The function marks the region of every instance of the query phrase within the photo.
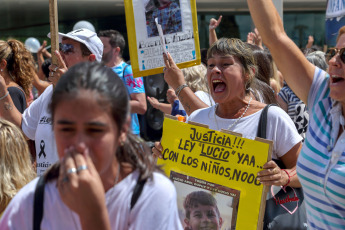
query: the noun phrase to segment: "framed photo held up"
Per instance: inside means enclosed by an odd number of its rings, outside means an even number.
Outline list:
[[[197,19],[196,6],[195,0],[125,0],[125,9],[129,48],[131,63],[134,77],[146,76],[161,73],[163,72],[164,63],[163,58],[163,52],[169,52],[179,68],[184,68],[200,64],[201,62],[199,39]],[[162,36],[160,36],[158,27],[161,27]]]

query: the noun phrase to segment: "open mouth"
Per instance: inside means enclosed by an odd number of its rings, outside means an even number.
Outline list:
[[[212,81],[213,90],[215,93],[222,92],[225,90],[226,86],[226,85],[222,80],[216,79]]]
[[[331,78],[331,83],[336,83],[344,81],[344,78],[340,77],[336,75],[332,75]]]

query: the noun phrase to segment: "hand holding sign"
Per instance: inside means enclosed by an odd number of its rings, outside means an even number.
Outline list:
[[[260,171],[258,174],[258,180],[264,185],[272,185],[283,186],[289,183],[289,175],[282,170],[280,168],[275,162],[271,160],[271,161],[268,162],[263,166],[264,170]]]
[[[57,59],[57,63],[55,64],[50,65],[49,68],[50,72],[49,77],[48,79],[54,84],[52,85],[56,85],[62,74],[64,74],[68,69],[61,55],[57,49],[54,53]]]

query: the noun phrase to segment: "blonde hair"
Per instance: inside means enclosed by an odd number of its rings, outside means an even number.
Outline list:
[[[0,60],[6,60],[7,64],[6,68],[11,76],[13,77],[14,82],[18,84],[24,91],[27,98],[31,97],[30,96],[30,91],[32,84],[33,74],[35,74],[35,64],[32,54],[25,47],[23,43],[14,39],[10,39],[7,41],[0,40]]]
[[[8,121],[0,118],[0,187],[0,213],[3,212],[9,202],[16,194],[21,188],[36,177],[36,173],[35,172],[31,161],[31,157],[27,143],[20,129],[16,126]]]
[[[337,36],[336,41],[337,43],[340,38],[345,32],[345,26],[342,26],[338,31],[338,35]]]
[[[182,70],[186,83],[193,92],[200,91],[208,92],[207,83],[206,78],[205,80],[207,69],[203,64],[201,64],[199,65],[190,67],[183,69]]]

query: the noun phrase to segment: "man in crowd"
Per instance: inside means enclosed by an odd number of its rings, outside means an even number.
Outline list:
[[[116,74],[122,79],[127,89],[130,98],[131,116],[131,122],[132,132],[137,135],[140,135],[140,130],[138,118],[137,114],[145,114],[147,106],[145,95],[145,91],[142,78],[133,78],[133,75],[131,66],[125,63],[122,57],[123,51],[125,47],[125,42],[124,38],[121,33],[115,30],[106,30],[99,32],[99,36],[104,45],[104,50],[102,59],[105,65],[113,69]]]
[[[54,87],[57,83],[61,75],[66,72],[68,68],[80,62],[89,61],[91,62],[96,61],[100,62],[103,54],[103,45],[96,33],[86,29],[80,29],[67,33],[68,34],[59,33],[59,39],[61,43],[60,52],[57,51],[55,54],[58,60],[58,65],[51,65],[49,68],[51,72],[48,80],[52,82],[52,85],[48,86],[41,96],[36,99],[22,114],[16,109],[10,96],[8,95],[4,80],[1,76],[0,81],[0,113],[2,117],[12,122],[21,128],[27,139],[35,140],[37,175],[42,175],[47,168],[58,160],[58,158],[54,136],[52,129],[52,121],[50,112],[48,107],[51,100]],[[49,33],[47,37],[51,37]]]

